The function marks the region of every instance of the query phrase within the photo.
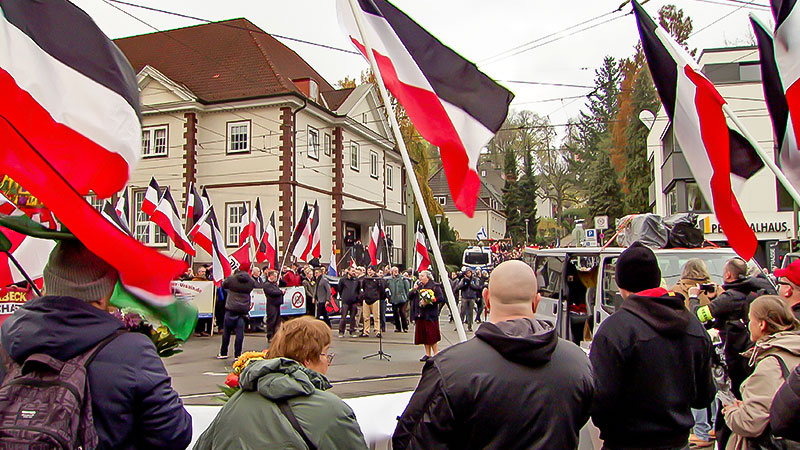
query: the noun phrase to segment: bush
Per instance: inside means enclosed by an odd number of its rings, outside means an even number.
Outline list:
[[[456,265],[460,270],[464,252],[469,246],[469,244],[464,242],[448,241],[443,243],[442,248],[442,252],[445,264],[448,265]]]

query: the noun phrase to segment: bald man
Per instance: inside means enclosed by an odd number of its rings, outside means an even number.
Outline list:
[[[523,262],[514,260],[501,263],[492,273],[487,287],[482,293],[490,313],[489,320],[477,329],[474,338],[446,349],[427,361],[418,386],[399,421],[393,437],[393,449],[576,449],[579,431],[588,420],[593,392],[592,376],[587,355],[573,343],[558,338],[552,324],[535,319],[534,314],[539,302],[538,287],[534,271]]]

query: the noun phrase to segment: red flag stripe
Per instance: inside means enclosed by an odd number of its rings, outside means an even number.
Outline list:
[[[170,289],[170,282],[185,271],[187,263],[167,257],[130,237],[106,220],[78,193],[36,152],[28,144],[9,123],[0,118],[0,135],[5,136],[0,142],[0,164],[11,177],[50,208],[73,234],[90,250],[119,271],[121,281],[131,292],[156,303],[168,304],[174,301]],[[140,270],[145,266],[149,270]]]

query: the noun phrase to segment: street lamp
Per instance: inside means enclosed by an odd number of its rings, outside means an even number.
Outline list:
[[[528,245],[529,231],[528,233],[529,223],[529,218],[526,218],[524,219],[525,223],[526,237],[525,242],[526,247]]]
[[[440,241],[440,225],[442,221],[443,215],[441,214],[437,214],[434,216],[437,224],[437,241]],[[438,244],[441,246],[441,243]]]

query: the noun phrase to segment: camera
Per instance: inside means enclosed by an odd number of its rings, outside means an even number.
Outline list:
[[[698,285],[699,289],[703,292],[710,293],[708,294],[715,292],[716,288],[715,284],[713,283],[704,283]]]

